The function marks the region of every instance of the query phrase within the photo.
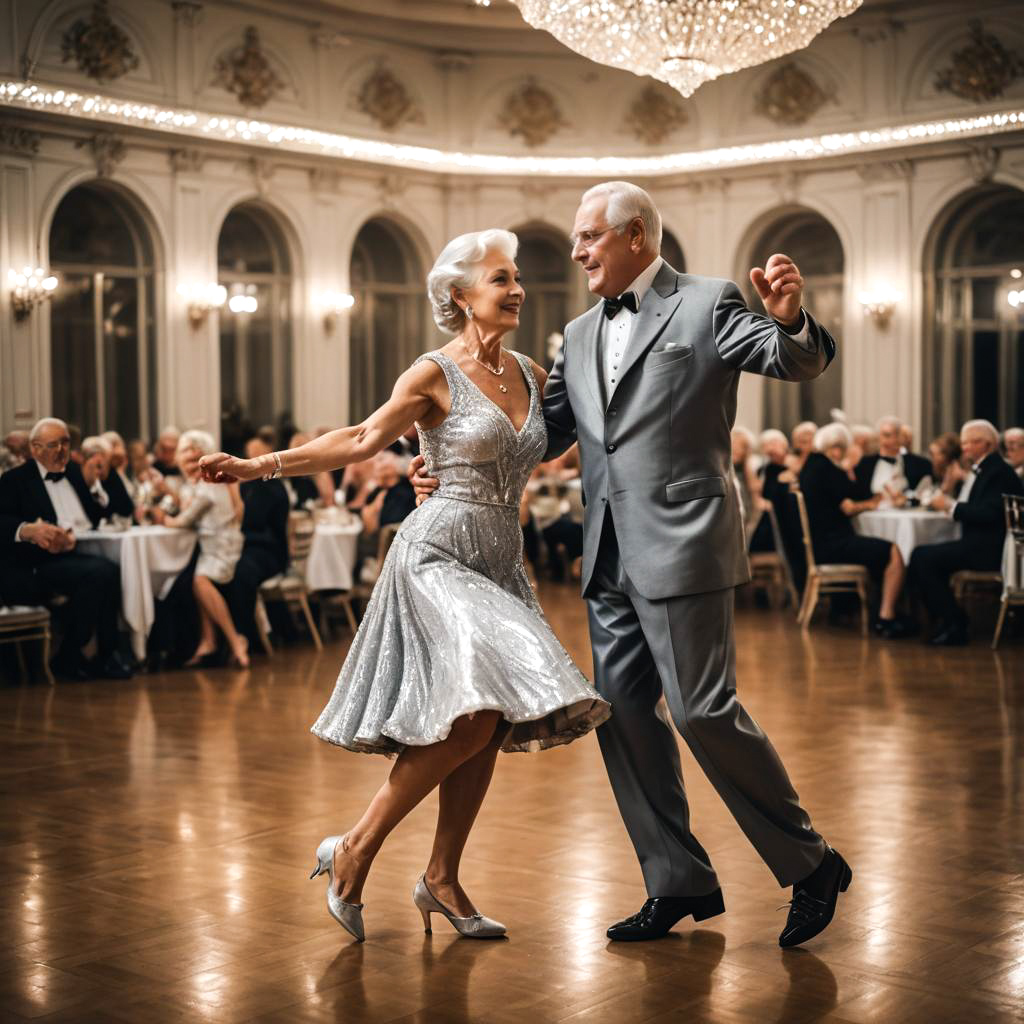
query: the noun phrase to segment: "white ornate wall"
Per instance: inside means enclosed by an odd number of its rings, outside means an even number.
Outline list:
[[[962,4],[909,2],[898,7],[872,3],[791,59],[829,98],[803,124],[778,124],[755,112],[754,99],[785,60],[709,84],[682,106],[687,121],[657,145],[647,145],[628,129],[629,112],[646,83],[632,76],[591,65],[536,34],[513,32],[508,50],[474,51],[482,15],[473,11],[473,36],[455,31],[381,35],[378,23],[343,14],[314,23],[283,2],[245,9],[226,3],[116,2],[110,13],[130,38],[140,65],[123,77],[99,86],[61,58],[61,35],[92,6],[66,0],[0,0],[0,77],[237,117],[244,112],[233,94],[213,83],[217,58],[241,42],[246,25],[256,27],[281,89],[255,116],[263,120],[462,152],[549,156],[659,154],[858,130],[1024,107],[1024,79],[1007,86],[1004,96],[979,105],[934,88],[935,74],[967,40]],[[327,335],[315,299],[322,291],[347,289],[351,246],[359,227],[374,215],[390,216],[405,228],[427,267],[444,240],[466,229],[540,221],[567,233],[578,196],[594,178],[440,173],[214,138],[199,139],[0,104],[0,269],[46,262],[52,212],[71,187],[98,174],[90,140],[105,132],[125,148],[102,172],[135,203],[152,230],[157,258],[158,421],[218,429],[219,391],[216,322],[191,331],[177,286],[216,279],[216,238],[226,213],[239,201],[256,198],[275,214],[289,243],[294,271],[294,404],[299,423],[342,423],[347,412],[347,325]],[[922,258],[928,232],[946,202],[985,179],[1024,188],[1024,130],[967,138],[945,133],[916,144],[805,161],[778,159],[691,174],[652,174],[639,180],[653,192],[692,272],[734,277],[746,274],[746,253],[773,210],[795,204],[819,211],[836,228],[845,253],[844,406],[857,421],[896,411],[921,424]],[[23,426],[51,411],[48,320],[45,310],[16,324],[5,289],[0,301],[0,428]],[[509,132],[506,97],[532,80],[553,97],[564,125],[531,150]],[[406,89],[412,117],[389,132],[357,105],[358,93],[377,67],[392,71]],[[971,9],[1008,47],[1024,53],[1024,34],[1015,3],[977,3]],[[882,284],[904,295],[888,330],[863,317],[856,294]],[[740,420],[761,427],[760,382],[748,378],[741,391]]]

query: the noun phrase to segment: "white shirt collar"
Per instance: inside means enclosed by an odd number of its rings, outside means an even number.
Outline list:
[[[645,268],[623,292],[632,292],[636,295],[637,307],[639,309],[645,295],[652,285],[655,278],[664,263],[663,258],[659,255]]]
[[[35,461],[40,475],[44,482],[46,482],[46,478],[48,471],[42,463],[38,460],[33,460]],[[67,468],[66,466],[64,472],[66,475]]]

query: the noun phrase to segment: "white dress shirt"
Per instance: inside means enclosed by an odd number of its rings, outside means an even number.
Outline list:
[[[895,456],[895,462],[888,462],[885,457],[879,456],[873,472],[870,488],[872,494],[883,494],[886,485],[890,485],[899,492],[904,491],[908,485],[905,474],[902,455]]]
[[[47,469],[37,460],[36,465],[57,517],[57,525],[63,528],[71,528],[76,534],[91,530],[92,524],[82,505],[80,500],[72,485],[66,476],[60,481],[46,480]],[[20,542],[23,523],[16,532],[15,540]]]
[[[619,379],[619,370],[632,334],[634,322],[641,309],[645,297],[664,262],[659,255],[636,278],[622,293],[633,292],[636,298],[637,315],[624,306],[610,320],[602,314],[602,321],[604,361],[604,380],[607,397],[611,398]],[[787,336],[806,346],[809,340],[809,329],[805,318],[801,331]]]

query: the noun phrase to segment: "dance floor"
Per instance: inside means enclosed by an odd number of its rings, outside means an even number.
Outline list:
[[[308,881],[317,842],[353,822],[388,769],[385,759],[349,753],[315,740],[307,731],[331,689],[348,642],[288,648],[248,671],[182,671],[117,683],[9,686],[0,690],[2,813],[0,820],[0,1022],[35,1020],[76,1022],[472,1022],[482,1024],[669,1021],[888,1024],[1024,1020],[1024,648],[1019,637],[994,656],[981,639],[970,648],[935,652],[916,642],[865,641],[851,628],[818,627],[803,637],[785,614],[747,608],[738,613],[739,691],[746,705],[778,747],[815,825],[849,860],[855,877],[834,924],[804,949],[783,952],[776,946],[788,894],[781,891],[685,751],[695,830],[717,865],[728,913],[650,944],[610,944],[603,930],[644,901],[639,871],[613,801],[594,736],[544,754],[503,756],[467,852],[463,882],[481,910],[509,925],[508,941],[463,941],[439,918],[427,936],[410,896],[429,850],[435,804],[419,807],[386,844],[365,891],[367,942],[357,946],[325,912],[323,879]],[[582,606],[572,588],[549,586],[541,592],[554,626],[582,666],[590,665]]]

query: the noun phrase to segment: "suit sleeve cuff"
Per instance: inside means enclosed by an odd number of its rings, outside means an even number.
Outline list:
[[[793,326],[788,326],[776,320],[775,323],[779,330],[795,341],[806,347],[810,347],[810,336],[809,327],[806,315],[801,307],[800,314],[800,319],[798,324]]]
[[[21,534],[24,526],[28,524],[22,522],[17,528],[15,533],[14,540],[16,543],[23,542]]]

